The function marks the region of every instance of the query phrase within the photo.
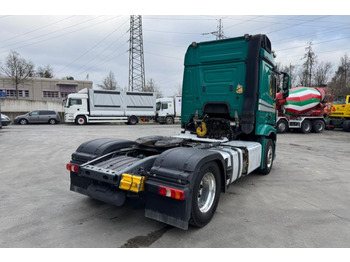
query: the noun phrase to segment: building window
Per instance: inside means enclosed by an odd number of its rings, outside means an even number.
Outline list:
[[[75,93],[73,92],[60,92],[61,94],[61,98],[63,99],[67,98],[68,95],[72,93]]]
[[[43,97],[46,98],[59,98],[59,92],[57,91],[43,91]]]
[[[15,98],[16,96],[16,90],[14,89],[3,89],[5,90],[0,90],[3,91],[5,94],[6,92],[6,97],[10,97],[11,99],[11,97]],[[18,90],[18,97],[28,98],[29,96],[29,90]]]

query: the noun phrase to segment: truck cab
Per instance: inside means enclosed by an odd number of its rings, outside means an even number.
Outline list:
[[[75,93],[71,94],[69,94],[66,100],[65,107],[65,115],[64,115],[66,123],[80,121],[80,122],[76,124],[85,124],[86,120],[86,119],[82,118],[78,118],[78,115],[89,115],[88,106],[88,93],[82,90],[82,92]]]
[[[329,116],[326,121],[327,125],[327,129],[342,128],[343,128],[344,131],[349,132],[350,132],[350,95],[348,95],[342,100],[334,102],[332,106],[330,111]]]
[[[180,96],[173,96],[175,97],[170,97],[160,98],[156,99],[156,121],[162,124],[164,123],[167,124],[174,124],[175,120],[177,120],[181,118],[181,109],[182,97]]]

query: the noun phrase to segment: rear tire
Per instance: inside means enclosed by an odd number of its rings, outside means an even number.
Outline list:
[[[221,190],[221,181],[220,170],[218,166],[215,162],[209,162],[202,166],[194,183],[192,197],[191,218],[189,222],[192,225],[198,227],[202,227],[209,223],[214,215],[219,201]]]
[[[58,122],[54,119],[50,119],[49,122],[49,124],[54,125]]]
[[[312,130],[316,133],[321,133],[323,132],[325,128],[325,124],[324,121],[320,120],[315,120],[313,124]]]
[[[129,116],[128,124],[131,125],[136,125],[138,122],[138,118],[135,116],[131,116],[130,118]]]
[[[276,128],[278,133],[282,133],[280,134],[287,132],[289,128],[288,129],[288,124],[286,120],[284,119],[280,119],[277,124],[277,128]]]
[[[306,134],[311,132],[312,128],[311,122],[308,120],[304,120],[301,125],[301,129],[302,133]]]

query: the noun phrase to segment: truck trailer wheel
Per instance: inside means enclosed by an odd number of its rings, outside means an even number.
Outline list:
[[[264,161],[264,168],[257,171],[259,173],[263,175],[265,175],[269,174],[272,168],[273,164],[274,156],[275,152],[275,148],[274,143],[272,140],[273,139],[266,139],[265,142]]]
[[[288,131],[288,124],[286,120],[282,119],[280,119],[277,124],[277,132],[280,133],[284,133]]]
[[[306,134],[311,132],[312,128],[311,122],[308,120],[304,120],[301,125],[301,129],[302,133],[305,133]]]
[[[319,133],[323,132],[323,131],[325,128],[325,123],[321,120],[315,120],[313,124],[313,127],[312,128],[315,133]]]
[[[220,190],[221,180],[220,171],[218,165],[214,162],[210,162],[203,165],[200,170],[198,175],[196,178],[193,189],[192,198],[191,218],[189,223],[197,227],[202,227],[209,223],[215,213],[218,203],[220,197],[221,189]]]
[[[75,122],[77,125],[82,125],[86,124],[86,120],[85,116],[77,116]]]

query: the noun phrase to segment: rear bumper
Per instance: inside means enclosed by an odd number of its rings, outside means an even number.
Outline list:
[[[90,197],[101,201],[107,203],[117,206],[121,206],[125,202],[126,196],[126,191],[119,190],[118,188],[107,184],[95,184],[92,179],[80,176],[73,172],[70,173],[71,181],[70,190]]]

